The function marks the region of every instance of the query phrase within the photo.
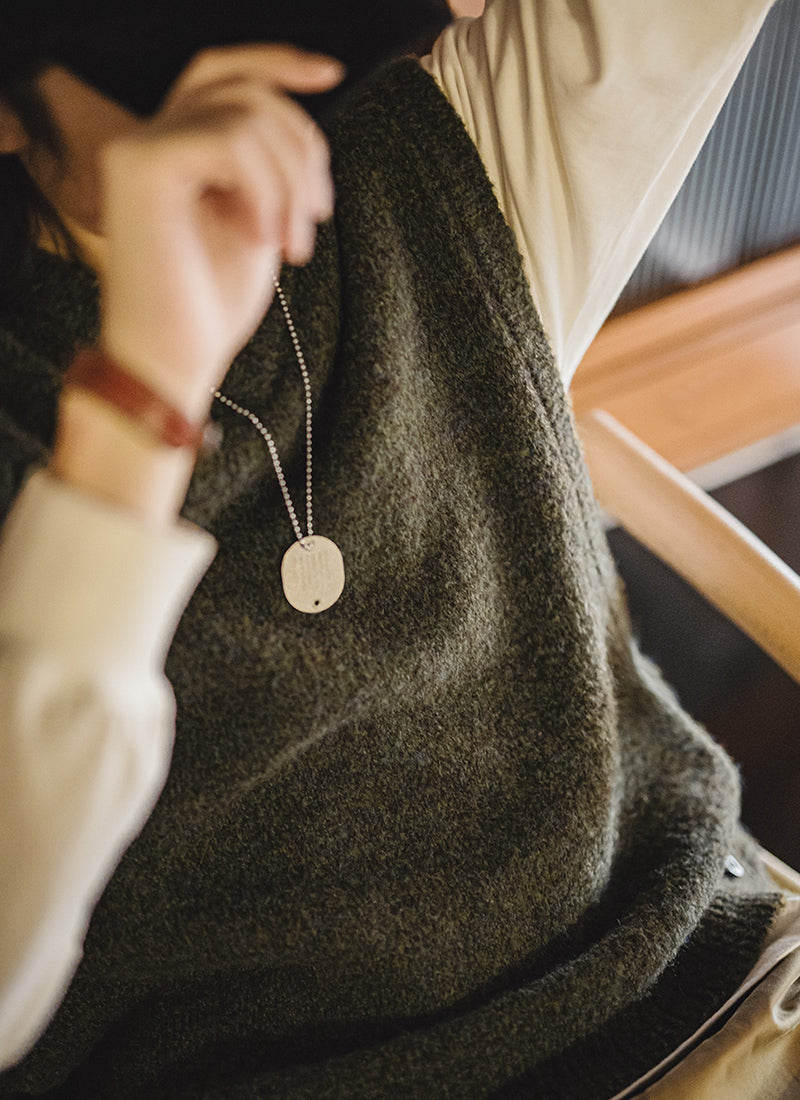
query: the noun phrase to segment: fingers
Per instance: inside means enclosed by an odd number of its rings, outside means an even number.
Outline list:
[[[304,264],[311,256],[317,224],[332,212],[332,189],[326,139],[307,114],[285,93],[290,90],[315,91],[334,85],[342,70],[328,61],[283,46],[238,48],[203,54],[184,72],[155,116],[138,122],[105,146],[102,154],[103,230],[108,242],[103,291],[105,328],[113,334],[117,350],[140,364],[168,364],[178,379],[215,376],[252,332],[272,296],[271,276],[283,260]]]
[[[333,197],[326,140],[309,116],[284,93],[288,91],[311,92],[332,88],[343,76],[343,67],[331,58],[308,53],[286,45],[256,45],[204,51],[189,65],[174,86],[158,114],[151,121],[151,133],[165,135],[186,134],[187,128],[216,135],[229,158],[217,175],[207,181],[207,204],[220,214],[237,215],[240,227],[248,227],[259,239],[279,246],[288,261],[301,264],[310,258],[316,223],[331,215]],[[238,180],[231,170],[238,165]]]
[[[327,144],[320,130],[297,104],[263,80],[254,80],[242,74],[239,64],[232,69],[227,58],[224,65],[225,79],[195,83],[194,78],[175,88],[164,108],[131,138],[152,173],[150,187],[159,176],[159,191],[164,199],[187,183],[206,211],[242,234],[280,249],[285,259],[302,264],[311,257],[316,224],[331,215],[333,200]],[[225,51],[238,56],[248,50]],[[273,52],[256,48],[259,54]]]
[[[203,51],[189,64],[171,90],[167,103],[175,94],[181,94],[197,86],[207,86],[232,79],[246,79],[263,83],[286,92],[300,94],[312,94],[329,90],[341,81],[346,70],[339,61],[325,55],[311,53],[288,45],[265,44],[220,48]]]
[[[224,136],[217,132],[195,142],[188,154],[203,157],[201,189],[197,197],[224,220],[237,223],[240,232],[259,242],[279,247],[290,263],[304,263],[311,257],[316,223],[329,216],[332,206],[332,191],[328,176],[326,148],[302,141],[294,128],[293,120],[285,118],[282,104],[265,118],[252,118],[229,127]]]

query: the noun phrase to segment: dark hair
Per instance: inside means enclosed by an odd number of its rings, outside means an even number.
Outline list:
[[[63,0],[44,17],[36,0],[28,0],[13,7],[0,40],[0,100],[16,113],[33,144],[60,158],[61,144],[58,129],[36,87],[36,76],[46,68],[45,58],[66,68],[138,115],[154,112],[172,81],[195,52],[211,43],[220,45],[258,39],[260,30],[270,29],[269,40],[286,41],[332,54],[345,62],[349,78],[332,93],[300,100],[311,114],[320,117],[340,98],[344,89],[397,52],[424,52],[451,18],[446,0],[337,0],[238,0],[234,3],[219,1],[195,12],[195,0],[173,0],[133,5],[113,0],[87,11],[77,0]],[[59,217],[31,179],[18,156],[0,154],[0,300],[7,297],[39,232],[44,228],[75,258],[79,252]]]
[[[16,154],[0,155],[0,299],[5,298],[22,272],[30,248],[44,229],[67,253],[75,258],[77,250],[71,236],[51,205],[33,181],[21,160]],[[16,114],[31,141],[57,158],[62,155],[62,144],[59,132],[36,85],[36,73],[10,81],[0,89],[0,100]]]

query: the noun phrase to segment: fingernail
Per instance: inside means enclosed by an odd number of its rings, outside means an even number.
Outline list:
[[[315,227],[303,219],[296,221],[292,228],[291,252],[294,263],[306,263],[312,255],[315,236]]]
[[[322,182],[320,190],[320,197],[319,212],[322,218],[329,218],[333,212],[335,199],[334,189],[332,181],[328,179]]]
[[[323,66],[324,71],[326,76],[332,80],[335,79],[341,80],[346,73],[346,68],[344,64],[335,59],[326,59]]]

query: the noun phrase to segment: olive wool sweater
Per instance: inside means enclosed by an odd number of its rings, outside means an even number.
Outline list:
[[[264,442],[248,423],[219,407],[224,445],[198,465],[184,513],[213,532],[220,550],[181,622],[166,665],[178,702],[177,741],[164,795],[96,906],[80,968],[55,1018],[28,1058],[0,1078],[0,1095],[95,1098],[267,1098],[608,1097],[677,1045],[736,988],[754,961],[778,900],[738,822],[738,780],[730,761],[680,708],[656,671],[635,648],[559,379],[514,246],[475,150],[438,87],[414,62],[401,62],[358,93],[329,127],[338,204],[309,267],[282,276],[308,364],[314,400],[316,529],[341,545],[348,575],[343,597],[324,615],[299,615],[283,600],[280,558],[293,537]],[[97,288],[86,270],[39,253],[0,324],[3,506],[10,504],[26,465],[47,453],[59,374],[76,344],[97,333]],[[303,482],[304,403],[294,354],[279,307],[274,307],[229,372],[223,391],[268,423],[297,500]],[[723,873],[729,851],[748,869],[742,880]]]

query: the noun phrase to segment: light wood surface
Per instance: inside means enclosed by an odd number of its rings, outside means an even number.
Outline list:
[[[621,523],[631,534],[674,569],[760,645],[780,665],[800,683],[800,579],[754,535],[688,479],[605,411],[591,410],[579,418],[579,429],[595,491],[601,506]]]
[[[680,470],[692,470],[800,424],[800,245],[747,266],[707,284],[674,295],[607,322],[578,369],[570,392],[577,417],[594,408],[605,409]]]

